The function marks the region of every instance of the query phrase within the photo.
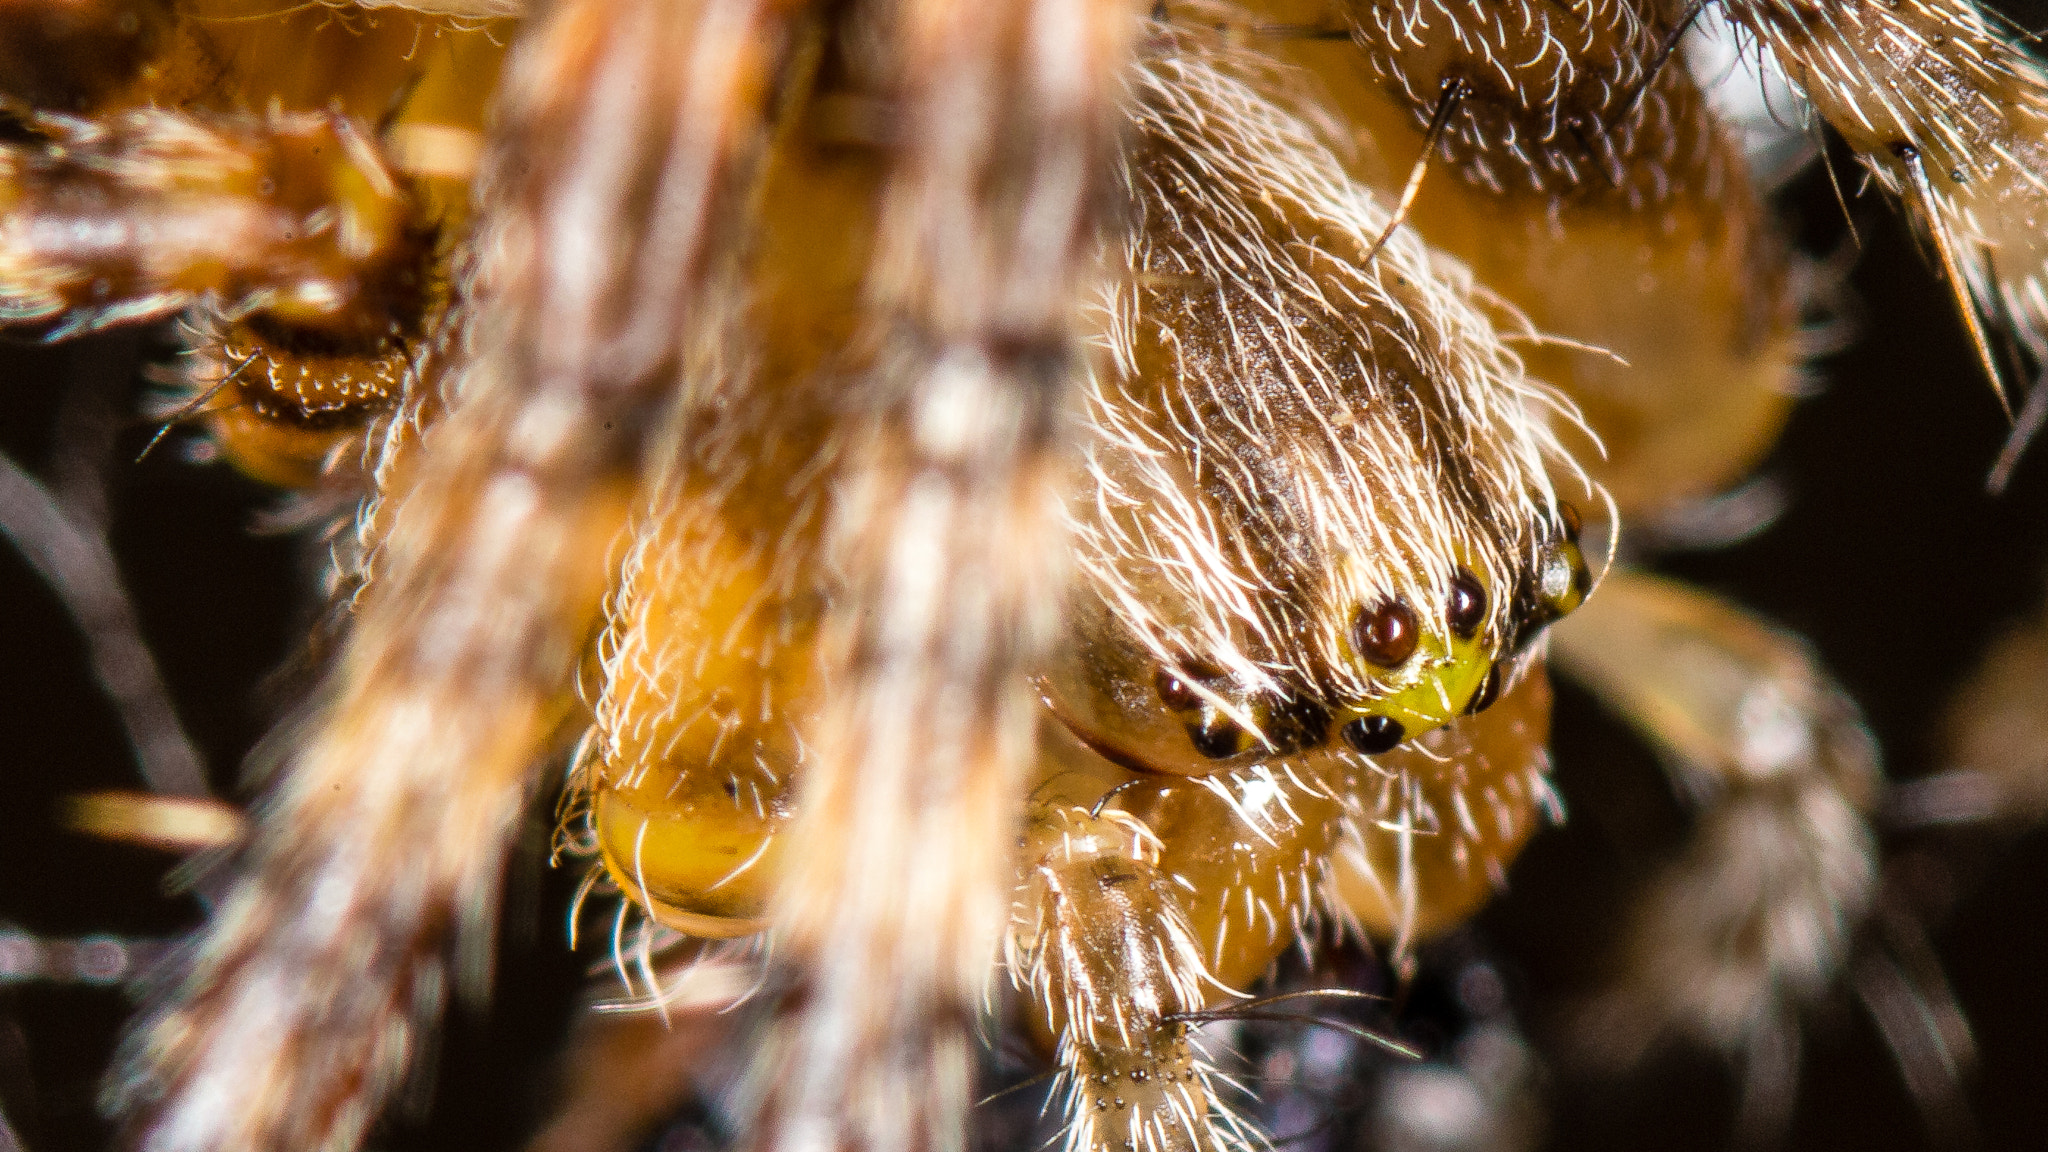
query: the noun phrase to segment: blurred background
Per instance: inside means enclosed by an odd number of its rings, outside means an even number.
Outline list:
[[[1949,768],[1942,732],[1958,686],[2002,631],[2040,606],[2048,586],[2048,445],[2036,445],[1999,498],[1983,483],[2009,427],[1975,366],[1949,298],[1913,239],[1875,194],[1850,201],[1861,252],[1851,279],[1853,342],[1816,365],[1817,394],[1803,403],[1763,471],[1787,498],[1775,523],[1733,547],[1659,557],[1654,566],[1732,598],[1803,634],[1863,709],[1895,781]],[[93,1099],[132,1000],[124,977],[200,916],[194,899],[171,891],[173,857],[68,834],[56,819],[65,795],[142,786],[115,715],[95,683],[76,627],[50,588],[15,550],[0,548],[0,1102],[30,1152],[103,1150],[113,1138]],[[238,477],[178,430],[138,461],[156,428],[136,416],[144,366],[171,354],[165,334],[144,332],[67,345],[0,347],[0,449],[55,490],[102,509],[113,551],[180,718],[222,795],[245,798],[239,764],[297,691],[290,661],[309,625],[322,545],[261,527],[275,518],[278,496]],[[1563,1149],[1728,1149],[1735,1138],[1738,1080],[1713,1057],[1673,1052],[1620,1079],[1580,1074],[1560,1038],[1560,1007],[1592,987],[1612,946],[1629,891],[1673,852],[1689,821],[1653,756],[1574,688],[1560,688],[1554,759],[1570,820],[1540,834],[1510,875],[1510,891],[1474,925],[1424,956],[1440,972],[1486,971],[1541,1071],[1539,1146]],[[1964,1083],[1980,1148],[2042,1147],[2048,1125],[2048,830],[2009,826],[1885,832],[1886,844],[1973,1032],[1979,1061]],[[440,1052],[433,1102],[386,1127],[376,1147],[516,1149],[543,1116],[551,1068],[598,948],[566,949],[564,908],[578,875],[544,868],[552,800],[542,801],[513,873],[495,1001],[489,1013],[458,1011]],[[1891,1048],[1854,997],[1838,993],[1809,1018],[1786,1148],[1875,1150],[1945,1147],[1923,1122]],[[1825,175],[1811,168],[1787,190],[1782,210],[1804,249],[1824,255],[1854,242]],[[1417,994],[1399,1026],[1432,1057],[1450,1052],[1471,1012]],[[1348,1149],[1387,1132],[1340,1116],[1310,1143]],[[104,937],[97,947],[63,952],[59,981],[34,943]],[[2048,5],[2008,6],[2025,28],[2048,27]],[[1858,174],[1835,157],[1851,194]]]

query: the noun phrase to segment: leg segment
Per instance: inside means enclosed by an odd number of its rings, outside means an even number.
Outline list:
[[[1557,629],[1553,648],[1560,665],[1586,684],[1672,760],[1681,790],[1702,802],[1700,822],[1681,858],[1656,880],[1634,915],[1627,978],[1601,1009],[1602,1044],[1625,1053],[1640,1052],[1658,1038],[1679,1034],[1734,1053],[1792,1039],[1796,1009],[1825,991],[1847,959],[1851,936],[1869,908],[1876,882],[1875,847],[1865,820],[1880,780],[1876,749],[1852,705],[1797,639],[1699,591],[1632,572],[1613,575],[1587,608]]]
[[[1818,112],[1841,134],[1883,184],[1906,203],[1951,285],[1992,384],[2004,399],[2000,358],[1991,341],[2001,320],[2039,365],[2048,359],[2048,146],[2048,71],[2022,47],[2022,41],[1971,0],[1837,0],[1730,0],[1728,14],[1768,44],[1793,80],[1804,85]]]
[[[731,205],[727,182],[752,152],[777,41],[774,13],[741,2],[669,3],[566,3],[529,31],[511,78],[483,206],[487,234],[458,383],[401,490],[389,494],[371,580],[356,595],[354,629],[291,755],[243,879],[201,943],[176,999],[136,1038],[137,1076],[129,1087],[144,1147],[156,1151],[353,1149],[395,1088],[452,983],[475,990],[486,982],[498,876],[535,761],[556,743],[577,661],[596,622],[614,543],[637,485],[646,436],[670,398],[689,342],[706,335],[695,306]]]
[[[751,355],[710,365],[693,380],[683,414],[662,437],[652,504],[637,517],[636,538],[610,600],[610,625],[600,645],[602,686],[574,784],[587,803],[593,842],[612,878],[658,920],[692,934],[725,937],[765,928],[770,897],[783,881],[784,840],[827,686],[819,661],[819,631],[838,592],[823,559],[825,520],[845,463],[847,428],[837,410],[867,268],[880,164],[874,150],[828,145],[818,138],[817,107],[847,93],[829,90],[789,108],[757,202],[761,232],[745,257],[743,319]]]
[[[234,316],[256,312],[338,342],[381,339],[393,315],[418,317],[424,310],[424,266],[432,235],[415,224],[407,191],[350,121],[328,113],[216,118],[140,110],[100,122],[40,115],[28,123],[41,140],[0,146],[0,319],[13,326],[41,325],[51,338],[119,323],[160,318],[207,297]]]
[[[1012,977],[1028,989],[1056,1038],[1067,1100],[1067,1147],[1074,1152],[1205,1152],[1244,1145],[1247,1133],[1217,1098],[1213,1072],[1190,1036],[1192,1025],[1182,1017],[1199,1011],[1218,988],[1180,904],[1185,894],[1160,864],[1161,843],[1142,822],[1118,810],[1091,815],[1087,807],[1039,807],[1025,838],[1025,854],[1033,862],[1020,884],[1010,939]]]
[[[848,466],[831,519],[827,559],[846,579],[826,632],[824,670],[829,689],[791,833],[790,873],[775,909],[783,951],[805,992],[758,1138],[784,1152],[955,1148],[961,1138],[972,1027],[1002,931],[1017,807],[1031,756],[1035,704],[1025,674],[1040,659],[1056,623],[1063,572],[1059,445],[1081,351],[1073,336],[1113,142],[1115,88],[1138,8],[1125,0],[1017,0],[1013,2],[885,5],[890,48],[882,73],[903,143],[882,198],[869,319],[877,356],[858,387]]]

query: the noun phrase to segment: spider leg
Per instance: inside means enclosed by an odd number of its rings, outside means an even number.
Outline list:
[[[11,127],[0,153],[0,202],[7,206],[0,242],[0,322],[55,338],[116,324],[156,319],[203,301],[234,320],[257,316],[333,344],[382,338],[393,318],[416,322],[436,288],[428,269],[437,222],[455,216],[473,166],[461,158],[498,56],[487,36],[438,20],[391,12],[353,28],[329,14],[300,13],[214,21],[178,4],[129,0],[76,8],[29,4],[0,30],[0,108]],[[81,55],[99,57],[105,68],[53,78],[48,63]],[[289,71],[266,67],[281,56],[302,62]]]
[[[597,618],[617,538],[639,480],[647,441],[702,330],[698,291],[716,260],[734,178],[757,148],[765,91],[778,51],[779,11],[743,1],[675,4],[566,3],[526,31],[513,63],[486,177],[473,297],[459,310],[450,375],[415,385],[445,389],[447,407],[407,467],[388,471],[369,578],[354,595],[354,625],[288,759],[240,883],[199,944],[173,998],[133,1040],[134,1075],[121,1089],[147,1149],[352,1150],[398,1084],[452,984],[477,992],[487,980],[499,871],[537,759],[556,745],[571,702],[565,691]]]
[[[1806,0],[1736,0],[1728,5],[1730,17],[1770,46],[1790,77],[1804,86],[1820,115],[1844,137],[1882,184],[1905,203],[1920,233],[1930,241],[1996,395],[2007,405],[2006,386],[1987,328],[2002,318],[2038,367],[2048,355],[2048,252],[2039,221],[2048,203],[2048,163],[2039,143],[2048,132],[2048,70],[2023,47],[2020,37],[1972,0],[1915,0],[1897,5],[1865,2],[1819,4]]]
[[[200,421],[227,459],[248,475],[282,487],[327,489],[329,510],[360,494],[362,429],[392,408],[446,301],[446,241],[464,217],[479,144],[483,98],[503,52],[485,30],[398,12],[366,18],[300,11],[212,21],[191,7],[132,0],[75,13],[28,5],[0,30],[0,90],[12,133],[0,150],[0,197],[10,205],[0,232],[0,313],[9,327],[51,338],[182,314],[189,355],[150,374],[173,390],[155,409],[167,422]],[[42,64],[83,55],[105,56],[110,72],[84,71],[59,84]],[[301,61],[289,71],[264,66],[280,57]]]
[[[1942,722],[1941,773],[1897,785],[1888,800],[1888,818],[1897,825],[1915,827],[1983,822],[2016,828],[2030,826],[2048,815],[2048,698],[2041,690],[2048,681],[2048,608],[2038,604],[1996,636],[1948,704]]]
[[[158,319],[211,297],[231,316],[255,312],[347,343],[376,339],[391,317],[420,314],[421,268],[432,238],[416,227],[407,191],[368,139],[346,118],[329,113],[211,116],[141,110],[97,121],[38,114],[27,123],[37,140],[0,145],[0,221],[0,320],[15,328],[37,325],[50,340],[111,325]]]
[[[777,1046],[782,1053],[756,1138],[779,1149],[957,1147],[963,1129],[972,1032],[1004,921],[1017,804],[1031,756],[1034,700],[1023,674],[1038,658],[1056,622],[1062,581],[1061,442],[1078,359],[1077,309],[1111,152],[1115,83],[1135,26],[1136,5],[1112,0],[1023,0],[1005,4],[945,3],[886,5],[887,69],[901,148],[884,188],[870,296],[876,358],[854,393],[850,455],[829,522],[827,558],[845,581],[824,633],[825,700],[789,841],[788,871],[775,906],[779,955],[800,991]]]
[[[1876,889],[1875,845],[1866,820],[1881,780],[1876,748],[1854,707],[1797,638],[1697,589],[1630,571],[1612,575],[1587,609],[1558,627],[1552,645],[1559,666],[1584,683],[1667,756],[1680,790],[1701,805],[1700,820],[1682,856],[1652,883],[1635,912],[1629,937],[1627,977],[1588,1018],[1603,1047],[1628,1062],[1660,1038],[1682,1036],[1769,1063],[1786,1043],[1796,1043],[1796,1011],[1825,991],[1840,972]]]
[[[878,158],[869,151],[815,146],[816,107],[789,108],[798,123],[777,125],[782,140],[756,199],[761,232],[744,260],[750,354],[720,361],[693,378],[679,418],[659,437],[649,505],[641,511],[608,608],[609,624],[596,657],[601,684],[572,785],[571,807],[587,810],[589,842],[616,884],[657,921],[699,936],[745,936],[766,928],[769,898],[782,883],[785,835],[809,760],[808,739],[828,686],[818,667],[818,633],[836,593],[822,558],[824,521],[843,461],[837,405],[872,234],[861,214],[873,205]]]
[[[1058,1054],[1067,1102],[1067,1147],[1074,1152],[1095,1152],[1126,1147],[1145,1152],[1197,1152],[1245,1146],[1249,1137],[1242,1124],[1218,1099],[1214,1074],[1184,1018],[1204,1008],[1217,984],[1208,971],[1173,877],[1160,864],[1160,842],[1141,821],[1117,809],[1091,815],[1084,806],[1037,805],[1026,838],[1027,869],[1013,916],[1010,964],[1014,979],[1031,993],[1042,1022],[1058,1040]]]

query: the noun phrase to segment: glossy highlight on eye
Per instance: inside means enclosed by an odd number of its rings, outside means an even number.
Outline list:
[[[1353,623],[1353,641],[1358,653],[1371,663],[1385,669],[1397,669],[1413,656],[1420,641],[1420,632],[1415,613],[1404,601],[1397,598],[1360,610]]]

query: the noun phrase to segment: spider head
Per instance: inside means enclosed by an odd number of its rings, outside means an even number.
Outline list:
[[[1316,148],[1277,121],[1255,123],[1212,114],[1201,97],[1169,84],[1149,91],[1124,171],[1133,207],[1120,251],[1124,273],[1107,284],[1100,306],[1102,358],[1088,377],[1084,447],[1088,481],[1068,510],[1080,575],[1066,615],[1063,652],[1039,679],[1048,706],[1084,741],[1125,767],[1201,776],[1316,749],[1386,751],[1490,702],[1510,670],[1497,668],[1542,624],[1575,606],[1578,568],[1554,492],[1577,472],[1550,431],[1554,419],[1572,420],[1571,405],[1527,373],[1473,298],[1465,270],[1431,258],[1409,237],[1378,243],[1391,221],[1334,158],[1289,175],[1238,159],[1278,145],[1301,157]]]
[[[1045,704],[1084,742],[1109,760],[1135,770],[1204,776],[1257,760],[1283,759],[1337,744],[1373,756],[1492,705],[1540,630],[1581,604],[1592,582],[1578,543],[1578,516],[1569,504],[1559,504],[1515,561],[1408,567],[1399,593],[1357,591],[1387,586],[1389,577],[1361,560],[1339,564],[1327,602],[1351,607],[1295,616],[1294,644],[1268,647],[1248,630],[1192,612],[1170,612],[1175,599],[1140,581],[1124,585],[1128,602],[1084,593],[1070,608],[1069,641],[1038,682]]]

